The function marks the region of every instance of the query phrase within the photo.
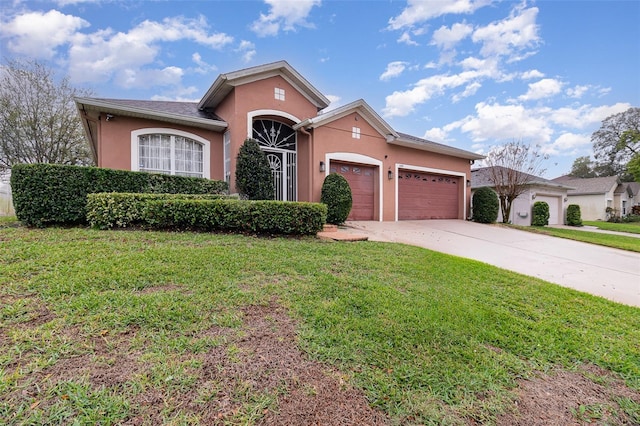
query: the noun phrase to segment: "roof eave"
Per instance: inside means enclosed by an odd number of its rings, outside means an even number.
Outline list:
[[[388,143],[401,146],[437,153],[470,160],[480,160],[485,158],[485,156],[473,153],[456,148],[439,145],[425,144],[401,138],[398,138],[387,142]]]
[[[107,101],[85,98],[75,98],[76,105],[79,110],[83,107],[88,107],[86,109],[109,113],[116,115],[123,115],[133,117],[150,119],[192,126],[217,131],[223,131],[229,126],[226,122],[218,120],[191,117],[152,110],[144,108],[126,106]]]

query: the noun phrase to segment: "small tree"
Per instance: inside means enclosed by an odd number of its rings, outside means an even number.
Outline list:
[[[550,217],[548,204],[545,202],[539,201],[534,203],[533,207],[532,218],[532,226],[544,226],[548,225],[549,217]]]
[[[341,175],[337,173],[330,173],[325,179],[321,191],[321,202],[327,205],[327,223],[339,225],[345,222],[352,208],[352,194],[351,189],[346,179]]]
[[[503,223],[508,223],[513,201],[527,190],[527,186],[535,180],[537,176],[543,174],[545,170],[541,168],[542,162],[546,158],[530,146],[517,141],[515,141],[492,150],[484,161],[488,167],[489,180],[491,181],[500,201]]]
[[[580,206],[576,204],[570,204],[567,208],[567,225],[572,226],[582,226],[581,213]]]
[[[483,223],[493,223],[497,220],[499,209],[499,202],[497,194],[490,187],[481,187],[475,191],[472,199],[473,211],[472,221]]]
[[[237,159],[235,177],[237,190],[242,196],[250,200],[272,200],[275,198],[272,172],[269,163],[265,154],[260,148],[258,142],[252,139],[246,139],[240,149]]]
[[[0,173],[16,164],[25,163],[51,163],[73,165],[93,165],[94,161],[89,145],[85,138],[83,128],[75,106],[74,97],[91,95],[90,91],[77,89],[71,86],[67,78],[56,79],[51,69],[36,61],[23,61],[11,60],[4,66],[0,66]]]

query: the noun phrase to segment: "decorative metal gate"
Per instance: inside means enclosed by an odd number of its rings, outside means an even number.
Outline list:
[[[261,148],[266,154],[271,167],[274,184],[276,200],[291,201],[297,201],[297,155],[296,132],[288,125],[277,121],[264,119],[254,120],[253,127],[253,137],[259,144]]]

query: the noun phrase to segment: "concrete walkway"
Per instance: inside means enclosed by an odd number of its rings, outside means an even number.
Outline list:
[[[395,242],[418,246],[437,251],[484,262],[495,266],[610,299],[617,302],[640,307],[640,253],[636,253],[512,229],[496,225],[488,225],[459,220],[433,220],[427,221],[371,222],[347,222],[347,231],[367,235],[371,241]]]

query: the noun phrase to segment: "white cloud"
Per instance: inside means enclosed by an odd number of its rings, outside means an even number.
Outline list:
[[[402,33],[402,35],[398,38],[397,42],[399,43],[403,43],[409,45],[418,46],[419,44],[412,39],[411,36],[408,31],[406,31]]]
[[[448,132],[441,128],[436,127],[426,131],[423,136],[423,138],[432,141],[442,143],[448,141]]]
[[[591,134],[578,134],[569,132],[565,132],[555,139],[552,143],[541,147],[541,153],[548,155],[577,155],[581,150],[590,149],[592,145],[591,140]]]
[[[518,99],[525,101],[532,100],[536,100],[551,97],[561,92],[563,83],[555,79],[551,79],[547,78],[534,83],[530,83],[528,86],[529,88],[526,94],[519,96]]]
[[[329,99],[330,103],[330,105],[322,111],[323,113],[337,108],[342,105],[342,99],[340,96],[334,95],[326,95],[327,99]]]
[[[568,88],[566,91],[567,96],[574,98],[580,98],[592,87],[588,85],[576,85],[576,86],[572,88]]]
[[[631,104],[627,103],[617,103],[613,105],[606,105],[594,107],[590,105],[583,105],[575,108],[567,107],[558,108],[548,114],[550,122],[568,128],[581,129],[591,127],[600,123],[606,118],[614,114],[626,111],[627,109],[631,108]]]
[[[466,86],[464,91],[462,93],[456,94],[452,97],[452,101],[455,103],[459,102],[461,99],[474,95],[480,87],[482,87],[481,83],[480,83],[476,81]]]
[[[442,26],[433,33],[431,44],[437,46],[442,49],[448,50],[453,48],[456,44],[468,36],[473,32],[473,26],[465,23],[455,23],[450,27]]]
[[[397,30],[410,27],[422,22],[447,14],[468,14],[472,13],[476,10],[491,3],[491,0],[439,0],[435,1],[413,0],[408,0],[406,8],[397,16],[390,19],[388,23],[388,28],[392,30]]]
[[[151,97],[151,100],[162,101],[170,101],[193,102],[199,102],[201,98],[197,97],[199,93],[199,89],[194,86],[184,87],[177,86],[179,87],[171,90],[168,95],[155,95]]]
[[[553,131],[544,115],[537,114],[535,110],[525,108],[521,105],[502,105],[497,103],[489,104],[483,102],[476,104],[476,115],[466,117],[452,124],[459,128],[463,133],[470,133],[474,142],[481,142],[489,140],[520,140],[531,141],[535,143],[547,143],[551,138]]]
[[[203,60],[199,52],[192,53],[192,61],[198,66],[193,70],[199,74],[208,74],[209,72],[217,70],[217,66],[208,64],[207,62]]]
[[[91,34],[75,34],[69,51],[70,77],[74,82],[103,82],[113,77],[116,83],[127,85],[133,80],[144,82],[139,78],[131,75],[139,72],[143,75],[147,74],[158,76],[160,84],[170,80],[174,82],[177,74],[168,72],[170,68],[158,69],[142,69],[155,62],[161,50],[160,46],[161,42],[174,42],[187,39],[213,49],[220,49],[232,42],[233,38],[223,33],[209,33],[206,18],[190,19],[175,17],[165,19],[161,22],[145,21],[125,33],[115,32],[111,29],[101,30]]]
[[[125,69],[118,72],[115,79],[115,83],[124,88],[148,88],[154,86],[173,86],[179,84],[185,72],[179,67],[170,66],[162,69]]]
[[[392,78],[398,77],[401,73],[405,70],[408,63],[400,61],[395,61],[388,64],[384,73],[380,75],[379,79],[382,81],[386,81]]]
[[[546,75],[536,69],[533,70],[530,70],[522,73],[519,77],[523,80],[537,79],[542,78]]]
[[[259,19],[253,22],[251,26],[251,30],[261,37],[274,36],[278,34],[280,30],[287,31],[294,31],[299,26],[312,28],[313,24],[307,22],[307,18],[314,6],[320,6],[322,0],[264,0],[266,4],[270,6],[270,12],[266,15],[261,13]]]
[[[82,28],[90,26],[88,22],[81,18],[70,15],[66,15],[56,10],[52,10],[46,13],[38,12],[29,12],[18,15],[8,22],[3,22],[0,28],[0,37],[8,39],[7,45],[8,49],[15,53],[36,58],[52,58],[55,54],[57,48],[72,41],[76,32]]]
[[[523,54],[524,50],[536,48],[540,42],[536,20],[538,12],[537,8],[522,9],[517,7],[512,10],[509,17],[480,28],[476,29],[472,36],[472,40],[477,43],[481,43],[480,53],[485,57],[498,56],[505,56],[512,60],[519,60],[531,54],[532,52]]]
[[[245,63],[250,62],[256,54],[255,45],[251,41],[242,40],[239,47],[235,51],[242,53],[242,58]]]

